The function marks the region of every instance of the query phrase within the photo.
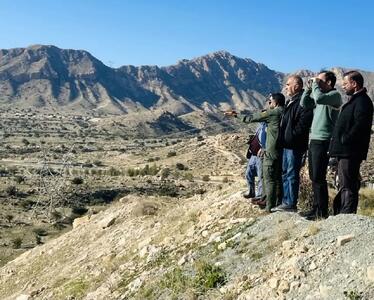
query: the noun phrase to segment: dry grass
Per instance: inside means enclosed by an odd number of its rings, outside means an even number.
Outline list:
[[[363,215],[370,216],[374,216],[374,189],[364,188],[360,190],[360,196],[358,213]]]

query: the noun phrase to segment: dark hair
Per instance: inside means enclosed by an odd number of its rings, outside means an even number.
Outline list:
[[[281,93],[271,93],[269,98],[271,98],[276,102],[278,106],[284,106],[285,104],[285,96]]]
[[[343,77],[347,77],[351,80],[356,82],[360,89],[361,88],[362,88],[364,83],[364,79],[362,75],[357,71],[350,71],[343,74]]]
[[[331,87],[334,87],[336,83],[336,75],[331,71],[323,70],[318,73],[320,74],[325,74],[326,80],[327,81],[331,81]]]

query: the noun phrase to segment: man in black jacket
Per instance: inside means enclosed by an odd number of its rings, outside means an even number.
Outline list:
[[[356,213],[358,204],[358,194],[360,186],[359,177],[360,163],[367,158],[367,156],[370,140],[373,117],[373,103],[363,86],[364,80],[362,75],[356,71],[351,71],[344,74],[343,79],[343,88],[347,95],[351,96],[349,100],[343,105],[334,129],[330,145],[330,156],[338,158],[339,193],[334,201],[334,213]]]
[[[286,90],[287,94],[290,98],[286,105],[280,124],[280,131],[278,143],[279,147],[283,148],[282,178],[283,184],[283,197],[282,204],[275,208],[274,211],[296,211],[299,189],[299,173],[301,168],[303,155],[308,147],[308,142],[309,130],[312,122],[313,114],[313,109],[305,109],[300,106],[300,101],[303,91],[303,82],[301,77],[297,75],[293,75],[288,78],[286,85]]]

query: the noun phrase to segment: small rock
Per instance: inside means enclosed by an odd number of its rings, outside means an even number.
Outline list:
[[[214,241],[215,242],[220,242],[221,240],[221,236],[220,232],[216,232],[212,234],[209,239],[208,242],[209,243]]]
[[[331,299],[331,294],[332,288],[333,287],[329,286],[320,285],[319,288],[320,296],[321,294],[322,298],[327,299]]]
[[[275,289],[278,287],[279,283],[279,279],[277,278],[272,278],[268,281],[270,288]]]
[[[204,237],[207,237],[209,234],[210,233],[206,230],[205,229],[202,233],[203,238]]]
[[[245,218],[239,218],[231,220],[230,219],[230,223],[233,224],[243,223],[247,221],[249,219]]]
[[[287,293],[290,289],[290,286],[288,282],[284,280],[282,280],[279,285],[278,290],[279,291],[283,293]]]
[[[146,256],[148,252],[148,248],[147,246],[143,248],[139,251],[139,257],[142,258]]]
[[[374,265],[372,265],[368,267],[367,270],[367,276],[370,281],[374,282]]]
[[[286,250],[291,250],[293,247],[293,242],[289,240],[284,241],[282,243],[282,247]]]
[[[238,233],[226,241],[231,241],[239,239],[239,237],[243,234],[240,232]]]
[[[309,270],[312,271],[317,269],[317,265],[313,262],[312,262],[309,267]]]
[[[129,284],[129,289],[131,292],[135,292],[136,291],[142,286],[143,282],[141,278],[136,278],[134,281]]]
[[[350,241],[354,238],[354,235],[352,234],[348,234],[350,235],[338,236],[337,238],[336,245],[338,246],[342,246]]]
[[[107,228],[111,226],[115,223],[116,218],[112,216],[108,216],[110,217],[105,218],[99,222],[99,226],[103,229]]]
[[[291,281],[290,288],[291,291],[296,289],[300,287],[300,282],[298,281],[293,281],[292,283]]]
[[[72,225],[73,225],[73,229],[84,224],[88,223],[88,222],[90,218],[90,217],[91,216],[87,215],[79,218],[75,218]]]
[[[186,236],[191,237],[195,235],[195,226],[193,226],[189,228],[186,233]]]
[[[227,245],[226,242],[222,242],[224,243],[219,244],[217,248],[219,249],[217,250],[222,250],[222,251],[226,249]]]
[[[181,266],[186,263],[187,260],[187,256],[185,255],[180,258],[182,259],[179,259],[178,264],[180,266]]]

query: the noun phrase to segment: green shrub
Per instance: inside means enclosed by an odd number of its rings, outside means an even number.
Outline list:
[[[209,289],[216,288],[222,286],[226,283],[227,279],[226,280],[226,275],[222,268],[215,266],[204,261],[201,261],[196,263],[195,267],[196,271],[196,276],[194,280],[194,284],[196,288],[203,291],[203,292]]]

